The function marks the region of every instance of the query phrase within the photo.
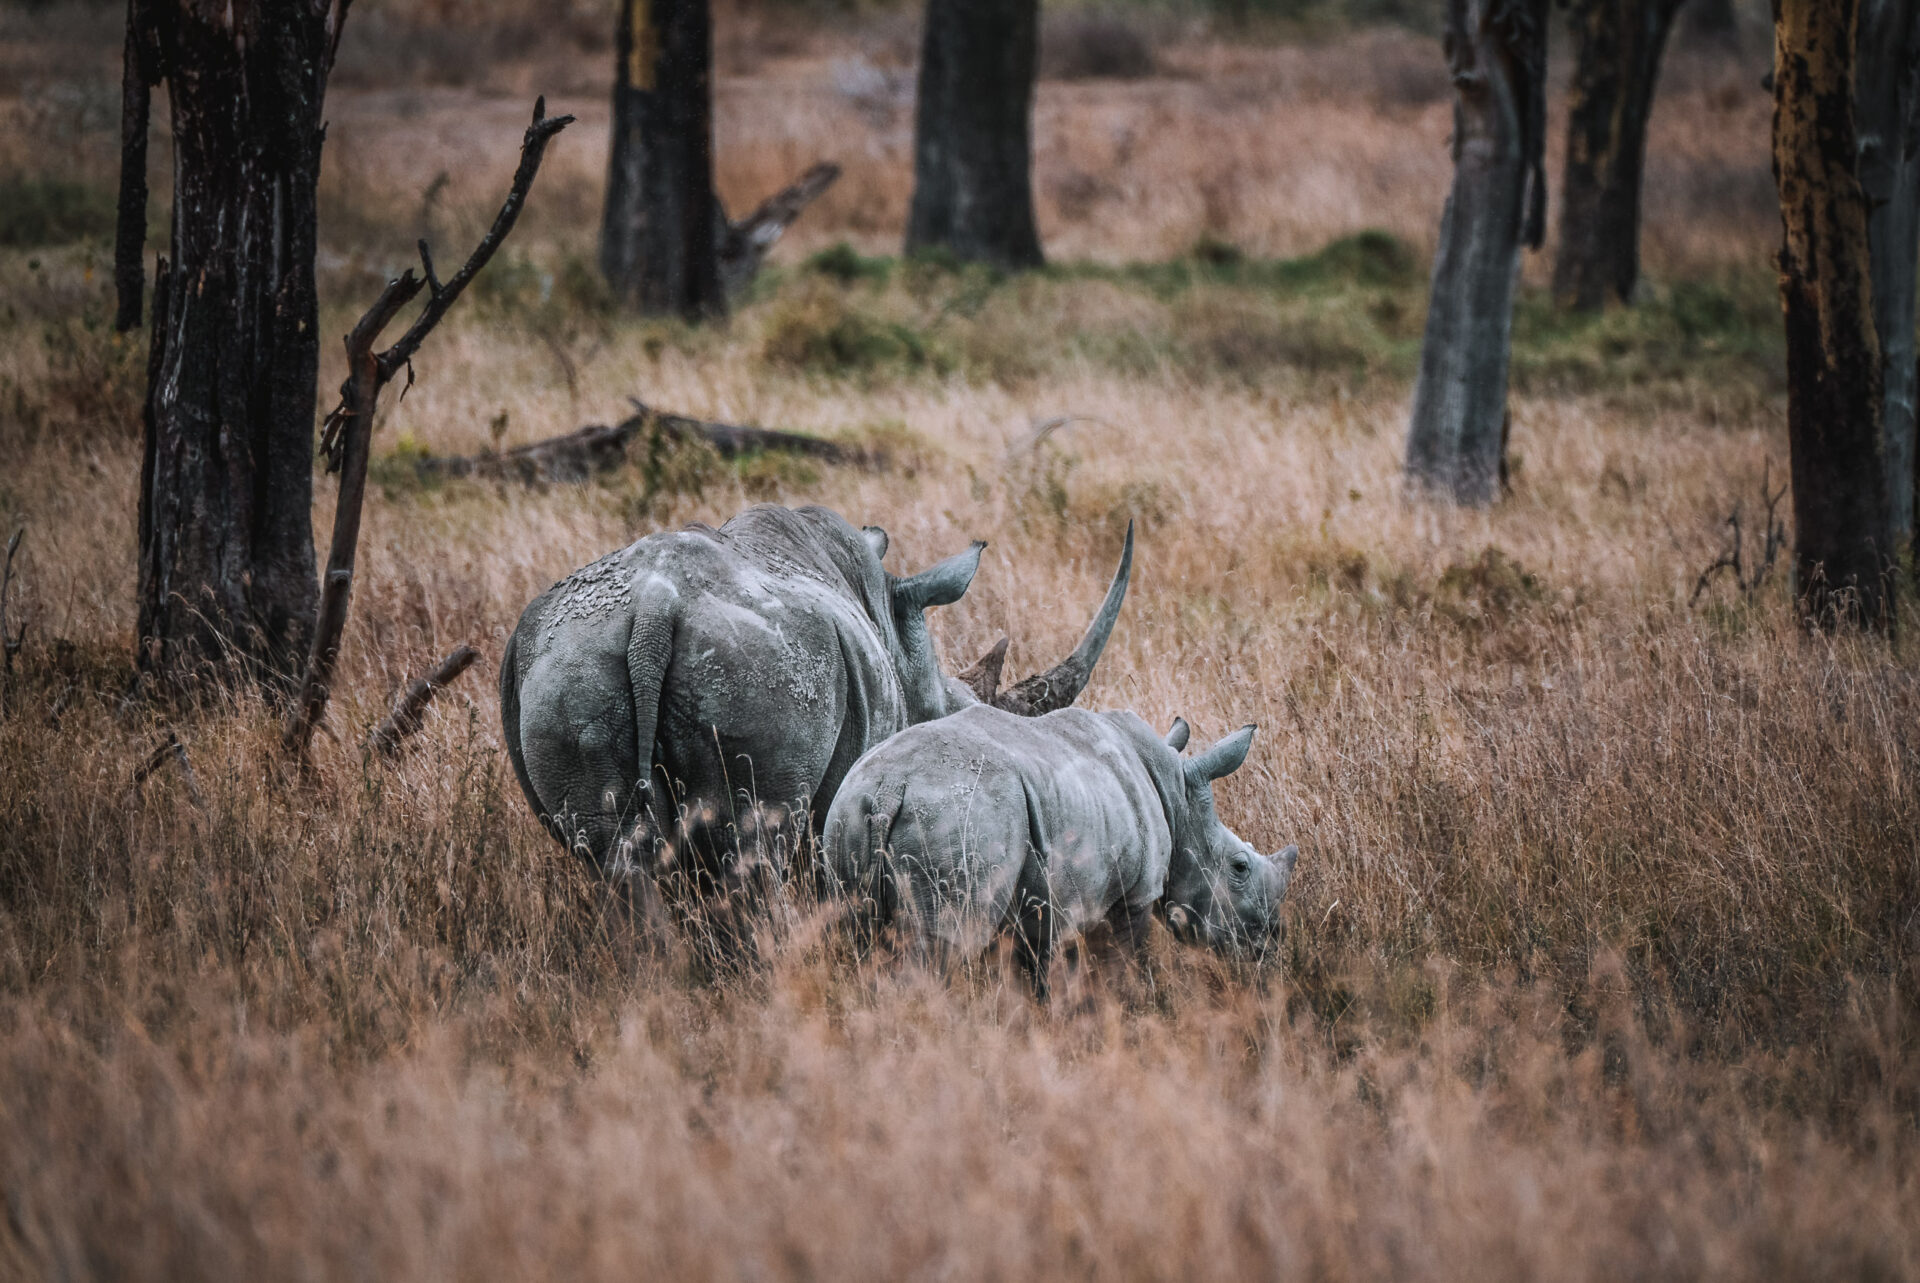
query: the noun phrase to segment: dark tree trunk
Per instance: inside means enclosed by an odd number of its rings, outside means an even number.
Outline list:
[[[311,519],[318,333],[314,283],[315,195],[323,137],[322,102],[345,3],[301,0],[233,7],[223,0],[138,0],[133,19],[153,34],[154,69],[169,85],[175,154],[171,257],[156,281],[140,509],[137,661],[144,675],[168,682],[210,671],[282,679],[296,673],[309,637],[317,591]]]
[[[1520,246],[1539,247],[1546,217],[1542,168],[1547,0],[1448,0],[1445,45],[1455,90],[1453,152],[1456,173],[1442,218],[1407,448],[1407,474],[1416,485],[1464,504],[1487,504],[1497,497],[1502,463],[1512,305]]]
[[[1609,297],[1629,303],[1639,275],[1639,224],[1647,128],[1661,59],[1680,0],[1579,0],[1569,18],[1579,43],[1576,72],[1569,93],[1568,137],[1561,202],[1560,235],[1553,280],[1554,295],[1563,305],[1584,311],[1599,311]]]
[[[1872,307],[1867,203],[1856,174],[1855,57],[1859,0],[1778,0],[1774,76],[1773,164],[1782,207],[1784,242],[1779,259],[1786,336],[1796,573],[1804,611],[1825,625],[1849,618],[1885,627],[1891,620],[1891,529],[1886,450],[1881,428],[1881,360]]]
[[[1920,4],[1914,0],[1863,0],[1860,13],[1856,128],[1859,153],[1858,175],[1867,204],[1867,228],[1876,332],[1881,345],[1883,379],[1882,428],[1886,446],[1892,539],[1896,547],[1913,542],[1915,523],[1916,257],[1920,252],[1920,116]]]
[[[144,250],[148,196],[147,173],[151,90],[159,75],[153,30],[147,20],[145,0],[129,0],[123,60],[122,147],[115,248],[116,330],[122,332],[138,329],[142,321],[144,286]]]
[[[1733,0],[1686,0],[1683,12],[1683,20],[1688,36],[1698,40],[1713,41],[1729,46],[1737,42],[1739,35],[1739,18]]]
[[[1031,121],[1038,48],[1038,0],[928,0],[916,108],[914,184],[906,242],[908,254],[941,247],[960,259],[1016,269],[1041,265],[1043,258],[1034,215],[1031,178]]]
[[[692,321],[725,314],[726,307],[718,261],[719,233],[727,226],[714,193],[711,94],[712,35],[709,0],[623,0],[616,35],[616,79],[613,98],[611,154],[601,242],[601,267],[616,296],[645,314],[679,316]]]

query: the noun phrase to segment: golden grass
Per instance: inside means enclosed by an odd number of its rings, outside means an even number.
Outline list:
[[[1395,371],[1322,366],[1290,347],[1190,361],[1187,330],[1231,335],[1308,305],[1225,284],[1161,296],[1113,275],[1012,281],[937,324],[968,280],[836,286],[790,272],[719,334],[627,322],[503,289],[467,303],[421,353],[419,386],[385,407],[375,448],[473,452],[505,409],[509,444],[617,415],[627,393],[685,412],[886,439],[899,464],[880,474],[772,467],[682,469],[701,489],[646,494],[637,471],[579,488],[375,486],[332,726],[308,780],[277,767],[273,715],[249,694],[183,710],[122,701],[131,649],[136,446],[110,345],[81,322],[104,304],[97,249],[0,260],[10,304],[0,365],[0,519],[28,526],[19,605],[32,623],[0,738],[0,1277],[872,1277],[1910,1277],[1920,1274],[1920,1011],[1919,696],[1906,650],[1802,634],[1776,579],[1750,603],[1724,586],[1688,605],[1728,507],[1785,460],[1782,408],[1766,372],[1648,374],[1515,398],[1516,493],[1489,514],[1407,504],[1396,484],[1408,389]],[[1252,976],[1157,941],[1150,983],[1095,948],[1044,1012],[996,959],[947,981],[852,960],[800,902],[753,973],[714,981],[680,951],[640,941],[529,815],[499,751],[492,661],[524,602],[560,575],[649,529],[724,517],[755,498],[824,503],[891,530],[899,567],[990,540],[976,589],[933,623],[955,667],[1008,631],[1022,674],[1068,648],[1101,590],[1128,516],[1142,523],[1133,592],[1087,703],[1192,719],[1200,737],[1261,723],[1249,766],[1219,788],[1224,819],[1264,848],[1301,844],[1282,959]],[[1139,121],[1136,159],[1097,171],[1138,189],[1076,223],[1042,200],[1056,254],[1122,260],[1180,251],[1201,232],[1288,253],[1376,224],[1425,243],[1444,180],[1441,108],[1406,109],[1305,82],[1319,55],[1192,46],[1174,52],[1207,76],[1045,90],[1042,133],[1096,157],[1111,114]],[[339,101],[333,139],[369,222],[330,241],[328,333],[365,299],[360,256],[403,256],[432,167],[454,172],[444,242],[502,180],[525,104],[443,91],[416,114],[373,92]],[[862,119],[829,95],[805,106],[806,51],[722,92],[729,195],[772,186]],[[897,319],[942,345],[940,362],[843,368],[768,360],[770,336],[839,306]],[[513,250],[536,276],[589,245],[598,142],[585,127],[564,137]],[[397,767],[364,760],[359,744],[394,686],[463,639],[484,653]],[[781,248],[892,244],[906,181],[883,148]],[[1772,231],[1741,214],[1648,235],[1662,279],[1762,265]],[[1143,356],[1115,362],[1061,337],[1132,333]],[[132,779],[166,726],[192,762]],[[1205,175],[1239,191],[1221,228],[1207,226]],[[1089,416],[1012,455],[1037,418]],[[1707,127],[1669,114],[1669,157]],[[1195,142],[1212,119],[1240,122],[1211,153]],[[1369,67],[1387,56],[1359,43],[1329,55]],[[1275,84],[1235,69],[1298,59]]]

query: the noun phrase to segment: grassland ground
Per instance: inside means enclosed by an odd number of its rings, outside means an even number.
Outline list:
[[[322,239],[323,329],[340,334],[424,228],[440,247],[464,243],[498,198],[532,91],[577,111],[509,249],[419,356],[419,385],[384,405],[338,700],[309,776],[279,766],[275,713],[248,691],[184,707],[129,700],[142,346],[108,334],[107,250],[85,221],[111,171],[113,117],[92,108],[117,47],[79,19],[6,19],[0,60],[37,71],[3,107],[71,132],[59,166],[8,134],[0,181],[42,203],[0,230],[0,525],[27,528],[10,616],[29,623],[0,724],[0,1277],[946,1277],[1899,1278],[1920,1276],[1920,699],[1911,646],[1806,633],[1778,567],[1749,591],[1722,575],[1695,591],[1741,505],[1748,568],[1787,455],[1761,68],[1682,49],[1655,118],[1644,300],[1586,321],[1553,312],[1530,260],[1516,330],[1512,494],[1484,514],[1409,504],[1397,476],[1431,240],[1446,180],[1446,105],[1427,42],[1384,31],[1273,45],[1182,35],[1141,79],[1043,84],[1035,150],[1051,268],[1015,279],[892,256],[909,183],[900,31],[885,14],[802,40],[736,46],[720,80],[721,185],[739,206],[825,155],[848,165],[728,327],[697,331],[613,313],[590,271],[604,124],[599,53],[498,54],[455,83],[398,89],[371,63],[334,94]],[[682,949],[641,940],[528,813],[499,749],[493,662],[522,605],[559,576],[646,531],[725,517],[752,500],[824,503],[892,532],[891,565],[913,567],[987,538],[977,586],[931,622],[952,668],[1009,634],[1019,674],[1065,651],[1100,593],[1129,518],[1140,526],[1133,592],[1085,704],[1190,718],[1201,738],[1260,723],[1249,765],[1219,788],[1223,819],[1264,849],[1301,844],[1282,957],[1251,975],[1156,938],[1151,976],[1132,974],[1095,941],[1045,1011],[997,957],[948,980],[851,958],[802,897],[770,935],[762,967],[716,979]],[[820,432],[885,450],[875,471],[674,450],[576,487],[422,480],[417,460],[525,442],[622,415],[628,395],[689,414]],[[463,640],[484,654],[395,765],[360,747],[394,687]],[[185,751],[135,782],[168,730]],[[314,523],[324,539],[334,491],[319,481]]]

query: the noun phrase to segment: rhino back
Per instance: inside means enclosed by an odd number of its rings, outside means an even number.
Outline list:
[[[677,628],[665,682],[658,750],[660,763],[689,799],[736,809],[742,800],[790,806],[812,802],[852,761],[905,724],[902,697],[885,649],[865,610],[829,581],[732,557],[725,573],[685,584],[678,606]]]
[[[886,835],[895,868],[905,875],[939,935],[957,945],[976,946],[1007,921],[1017,883],[1039,879],[1064,925],[1083,929],[1122,901],[1144,907],[1162,894],[1171,842],[1158,788],[1128,727],[1109,716],[1072,708],[1032,720],[978,705],[944,719],[907,728],[862,760],[848,777],[828,819],[828,857],[837,876],[857,882],[883,856],[857,822],[881,801],[895,810]]]

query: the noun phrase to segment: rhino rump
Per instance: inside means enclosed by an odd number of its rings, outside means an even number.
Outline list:
[[[502,658],[502,725],[522,790],[556,836],[606,871],[621,838],[631,836],[642,859],[653,855],[651,837],[682,847],[706,832],[739,824],[763,803],[782,813],[807,806],[817,789],[828,795],[859,754],[903,723],[898,687],[868,613],[872,584],[860,583],[865,542],[849,556],[776,554],[780,535],[805,534],[824,514],[750,510],[741,539],[698,528],[645,538],[557,583],[526,609]]]

